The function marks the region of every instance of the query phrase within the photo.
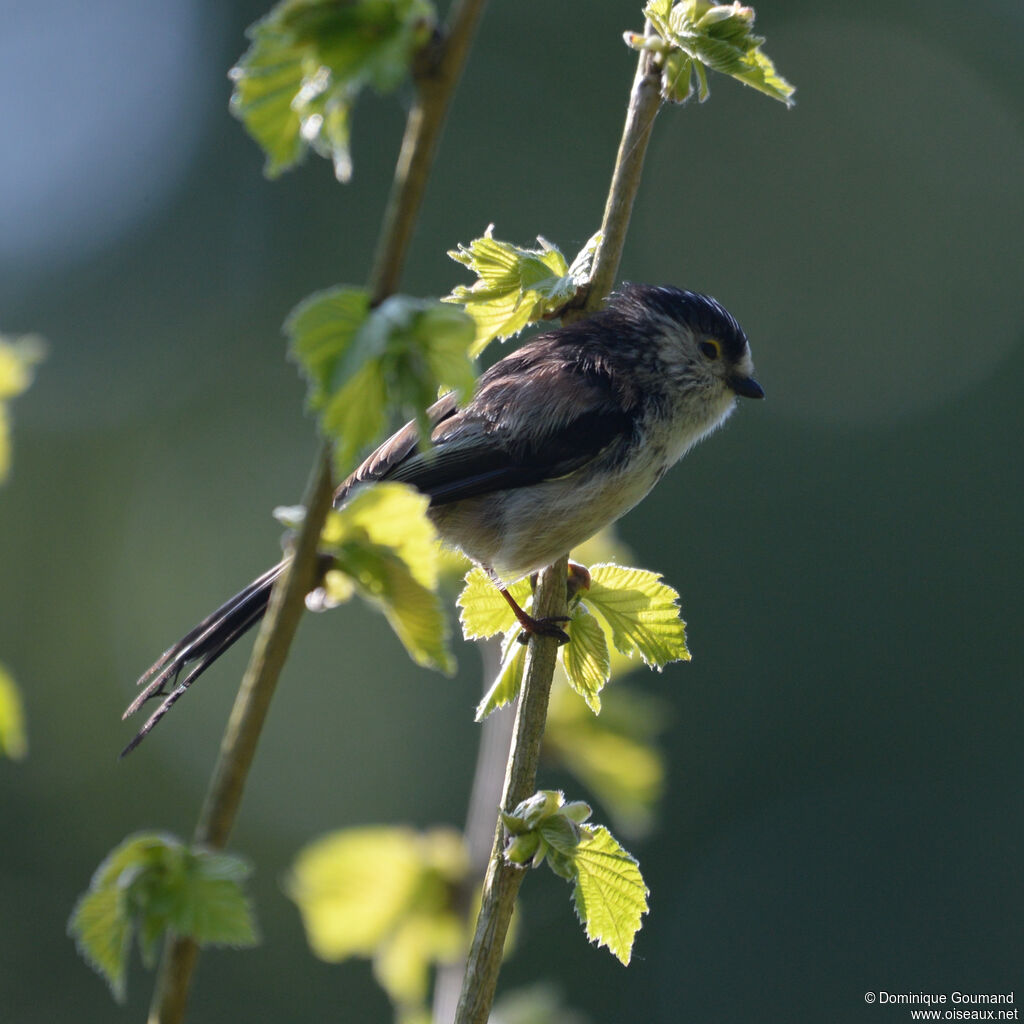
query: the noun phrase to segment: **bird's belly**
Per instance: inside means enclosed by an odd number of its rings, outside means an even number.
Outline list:
[[[648,472],[624,474],[577,474],[531,486],[492,494],[431,509],[430,515],[446,543],[461,550],[471,559],[492,570],[508,583],[546,566],[620,517],[643,498],[666,468],[653,464]]]

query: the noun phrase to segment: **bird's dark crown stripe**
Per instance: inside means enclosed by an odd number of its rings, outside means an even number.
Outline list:
[[[652,308],[667,317],[720,341],[726,358],[731,362],[740,359],[747,345],[746,335],[734,317],[713,297],[668,286],[654,286],[628,283],[610,297],[608,308],[632,320],[648,320]]]

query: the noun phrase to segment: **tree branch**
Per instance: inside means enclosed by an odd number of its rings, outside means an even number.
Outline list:
[[[486,1024],[493,1001],[506,937],[516,895],[525,875],[525,868],[507,863],[504,857],[504,830],[499,818],[495,830],[491,856],[485,879],[480,914],[469,954],[455,1024]],[[506,812],[533,794],[557,651],[557,642],[551,638],[534,635],[530,640],[501,805]],[[541,618],[565,614],[566,604],[567,557],[563,557],[543,572],[536,592],[532,614]]]
[[[211,783],[194,832],[194,843],[222,849],[226,844],[238,812],[245,784],[275,688],[304,609],[305,595],[316,585],[318,541],[330,506],[333,490],[329,446],[323,446],[304,500],[307,514],[288,565],[272,592],[270,602],[233,707]],[[163,956],[149,1017],[150,1024],[174,1024],[183,1020],[198,949],[193,939],[170,935]]]
[[[660,78],[649,53],[641,51],[602,223],[602,239],[597,251],[584,307],[565,311],[564,322],[581,319],[601,308],[614,286],[654,120],[661,105]],[[526,870],[504,861],[504,829],[499,817],[483,893],[481,909],[469,955],[455,1024],[485,1024],[489,1017],[515,898]],[[523,689],[520,698],[501,807],[507,814],[535,791],[536,775],[557,651],[555,641],[534,635],[530,643]],[[534,598],[533,614],[542,617],[566,614],[567,555],[542,573]]]
[[[642,50],[639,58],[622,135],[601,225],[602,237],[596,252],[586,302],[582,310],[570,310],[565,319],[579,319],[601,308],[615,285],[635,198],[639,188],[647,148],[655,118],[661,106],[660,74],[654,63],[653,54]],[[654,30],[648,21],[645,32],[650,35]]]
[[[332,496],[330,447],[324,444],[314,468],[314,480],[306,496],[306,517],[288,568],[276,584],[229,721],[212,781],[195,832],[195,842],[222,849],[230,835],[267,710],[304,608],[305,595],[315,584],[317,545]],[[418,90],[416,101],[408,117],[402,147],[370,277],[372,301],[379,303],[397,288],[449,103],[460,76],[472,37],[487,0],[456,0],[449,12],[447,31],[416,75]],[[199,947],[190,940],[170,935],[164,949],[148,1024],[179,1024],[183,1021]]]

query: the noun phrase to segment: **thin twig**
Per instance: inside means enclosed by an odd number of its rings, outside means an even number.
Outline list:
[[[641,52],[630,96],[630,101],[602,223],[602,241],[598,247],[585,306],[566,311],[564,321],[583,318],[602,307],[615,282],[652,127],[661,103],[659,76],[649,53]],[[505,862],[503,825],[496,824],[492,854],[485,880],[480,913],[467,963],[455,1024],[486,1024],[490,1014],[512,909],[526,870]],[[557,651],[555,641],[534,635],[530,644],[523,688],[520,698],[501,806],[507,813],[533,793]],[[565,615],[567,556],[542,573],[534,598],[536,616]]]
[[[194,834],[195,843],[216,848],[224,848],[238,812],[245,783],[274,691],[303,611],[305,596],[316,583],[317,547],[333,494],[330,449],[324,444],[305,496],[306,517],[287,568],[273,589],[270,602],[233,707],[212,779]],[[165,947],[149,1017],[150,1024],[176,1024],[184,1019],[191,979],[199,951],[193,939],[171,935]]]
[[[416,73],[417,97],[407,119],[406,128],[370,277],[372,302],[376,304],[393,292],[397,287],[450,101],[463,70],[475,30],[487,0],[456,0],[449,12],[446,34],[425,55]]]
[[[495,829],[491,857],[484,883],[481,906],[456,1015],[456,1024],[486,1024],[493,1001],[507,932],[515,899],[526,869],[505,862],[503,828],[499,821]],[[530,640],[501,805],[508,812],[534,792],[537,769],[557,651],[557,642],[552,638],[534,635]],[[542,573],[535,596],[532,613],[540,617],[564,615],[566,606],[567,556],[563,557]]]
[[[661,106],[660,74],[654,63],[653,54],[642,50],[639,58],[616,162],[603,216],[601,231],[602,237],[596,253],[586,302],[583,309],[567,311],[566,319],[580,318],[601,308],[615,285],[635,198],[639,188],[647,148],[655,118]],[[648,21],[646,30],[649,35],[653,30]]]

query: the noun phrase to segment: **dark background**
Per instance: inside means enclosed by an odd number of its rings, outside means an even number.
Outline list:
[[[1022,10],[1019,3],[866,3],[833,8],[796,0],[758,10],[769,53],[799,90],[793,111],[718,76],[709,103],[661,113],[620,276],[708,291],[726,303],[748,330],[767,402],[747,404],[620,525],[638,563],[659,570],[681,591],[694,661],[637,681],[670,703],[670,782],[658,832],[636,848],[653,904],[628,970],[583,941],[563,882],[541,872],[529,879],[521,947],[502,975],[504,988],[546,976],[595,1022],[906,1020],[906,1008],[865,1005],[863,992],[1024,992],[1021,883],[1020,454],[1022,355]],[[316,444],[279,328],[294,303],[321,286],[365,281],[408,99],[361,101],[354,122],[355,180],[343,189],[319,159],[271,184],[261,176],[261,154],[227,112],[228,70],[261,3],[54,1],[7,13],[0,43],[0,330],[43,333],[51,351],[33,389],[15,403],[14,473],[0,496],[0,654],[25,693],[32,750],[24,763],[0,762],[0,1018],[14,1022],[140,1020],[153,982],[134,966],[128,1010],[117,1009],[65,936],[66,917],[97,863],[127,833],[151,826],[189,835],[247,649],[227,657],[127,763],[115,759],[132,730],[118,720],[138,673],[184,629],[277,556],[279,531],[269,509],[300,499]],[[331,967],[313,959],[279,881],[299,846],[332,827],[377,822],[462,823],[474,754],[479,655],[465,645],[454,681],[414,670],[379,617],[357,606],[304,621],[260,750],[231,847],[253,858],[263,945],[253,953],[213,952],[202,958],[191,1020],[388,1020],[389,1011],[364,962]],[[572,255],[598,225],[635,62],[619,34],[642,25],[638,2],[491,4],[442,145],[402,288],[434,296],[469,278],[444,252],[496,223],[496,236],[527,244],[540,233]]]

